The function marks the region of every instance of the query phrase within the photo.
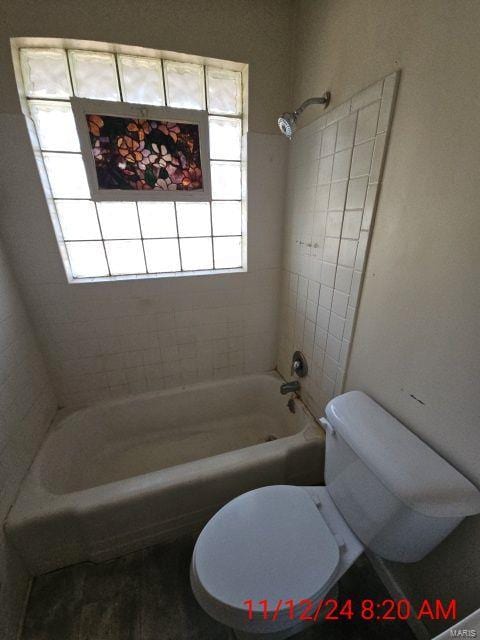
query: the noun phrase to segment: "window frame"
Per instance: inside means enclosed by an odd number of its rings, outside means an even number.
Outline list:
[[[210,153],[208,123],[208,112],[204,110],[192,110],[159,106],[141,105],[136,103],[105,101],[83,98],[72,97],[70,101],[76,125],[80,143],[80,147],[84,162],[92,200],[96,202],[109,201],[212,201],[210,169]],[[86,118],[88,113],[125,117],[136,119],[163,120],[178,123],[197,124],[199,129],[200,152],[202,165],[203,189],[192,191],[179,191],[171,192],[159,190],[132,191],[99,189]]]
[[[15,75],[22,111],[26,118],[26,123],[45,194],[56,237],[58,248],[69,284],[78,284],[138,280],[145,280],[195,276],[210,276],[248,272],[247,196],[247,145],[248,123],[248,64],[173,52],[164,50],[81,40],[33,37],[15,37],[10,40]],[[214,236],[213,225],[209,238],[212,244],[213,268],[181,271],[148,273],[148,266],[144,273],[127,274],[78,277],[74,277],[70,264],[66,243],[62,231],[55,204],[55,200],[52,194],[35,126],[29,112],[28,101],[41,98],[29,98],[25,95],[20,58],[21,48],[63,49],[68,57],[68,50],[82,50],[115,54],[115,60],[121,55],[158,59],[163,66],[165,60],[192,63],[202,65],[205,84],[205,99],[208,100],[207,93],[206,78],[208,66],[221,70],[241,72],[241,111],[238,115],[209,112],[207,103],[207,116],[221,116],[238,119],[242,124],[241,155],[239,163],[241,178],[241,190],[238,199],[231,200],[239,203],[241,211],[241,232],[239,236],[230,236],[239,238],[241,245],[241,267],[215,268],[213,248],[215,238],[221,238],[225,236]],[[225,198],[208,199],[212,219],[213,202],[225,202]],[[111,104],[117,104],[124,107],[128,103],[115,101]],[[69,99],[59,99],[71,104],[72,95]],[[222,162],[219,160],[210,158],[210,162]],[[153,109],[160,105],[148,105]],[[43,98],[45,100],[56,100],[53,98]],[[194,110],[197,116],[200,111]],[[93,201],[92,196],[88,200]]]

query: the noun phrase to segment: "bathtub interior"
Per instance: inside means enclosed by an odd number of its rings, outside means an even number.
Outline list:
[[[257,375],[231,380],[199,385],[109,402],[74,413],[58,423],[50,434],[41,452],[40,476],[43,486],[52,494],[61,494],[79,491],[242,448],[293,435],[303,430],[309,417],[302,403],[296,402],[296,413],[291,413],[286,406],[287,398],[279,394],[279,385],[282,381],[277,375]]]

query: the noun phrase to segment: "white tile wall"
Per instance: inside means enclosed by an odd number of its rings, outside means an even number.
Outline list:
[[[100,399],[164,388],[197,381],[274,369],[276,361],[276,323],[279,295],[283,201],[287,140],[279,135],[248,134],[248,272],[199,276],[84,284],[67,284],[22,116],[3,116],[0,120],[0,132],[6,140],[15,140],[17,169],[11,165],[10,177],[0,175],[0,184],[6,178],[4,212],[0,220],[0,230],[12,252],[27,304],[43,347],[60,404],[71,407],[90,403]],[[30,175],[32,180],[25,184],[19,176]]]
[[[0,522],[2,526],[0,530],[0,638],[15,638],[15,628],[18,623],[27,589],[29,578],[17,556],[7,544],[3,533],[3,523],[19,488],[20,483],[29,467],[56,409],[56,403],[43,361],[39,352],[19,298],[13,278],[4,256],[3,250],[0,246]]]
[[[279,323],[278,366],[281,373],[289,379],[292,353],[298,348],[304,352],[310,365],[309,374],[302,382],[302,394],[312,409],[320,414],[330,398],[342,390],[370,234],[393,106],[398,76],[393,74],[368,88],[298,132],[291,142],[288,167],[281,304]]]

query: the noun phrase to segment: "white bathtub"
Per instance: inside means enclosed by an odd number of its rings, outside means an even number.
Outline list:
[[[319,484],[323,477],[324,439],[322,431],[299,400],[295,401],[295,414],[286,407],[287,398],[278,392],[282,380],[275,372],[200,384],[101,403],[58,420],[53,426],[26,478],[6,524],[7,535],[34,575],[86,560],[101,561],[199,528],[227,501],[252,488],[275,483]],[[272,436],[278,439],[266,442]]]

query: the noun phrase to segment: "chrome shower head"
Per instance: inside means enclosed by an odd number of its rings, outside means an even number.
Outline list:
[[[296,129],[296,123],[297,117],[295,112],[287,112],[278,117],[278,125],[281,131],[287,138],[291,139]]]
[[[278,125],[281,131],[287,138],[291,139],[296,129],[296,124],[298,117],[306,108],[312,104],[322,104],[326,108],[328,107],[330,100],[330,92],[326,91],[323,96],[308,99],[302,103],[300,107],[293,112],[287,112],[282,114],[278,119]]]

